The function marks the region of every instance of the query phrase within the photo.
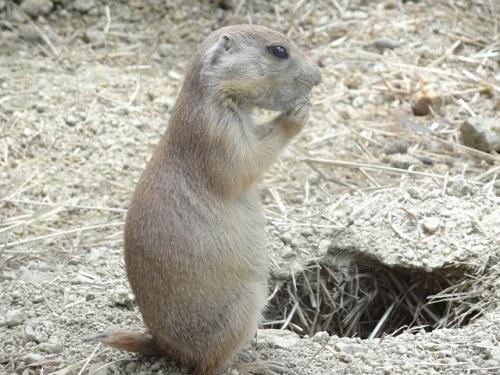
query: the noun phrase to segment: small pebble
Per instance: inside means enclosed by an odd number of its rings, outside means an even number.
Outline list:
[[[410,196],[414,199],[421,200],[423,200],[423,196],[421,191],[414,187],[409,187],[407,191]]]
[[[88,374],[97,375],[107,375],[108,371],[108,366],[106,366],[106,363],[101,362],[97,362],[97,363],[90,365],[88,369]]]
[[[439,219],[435,217],[429,217],[424,219],[422,223],[422,227],[425,233],[429,234],[433,234],[434,233],[439,229],[440,223],[440,219]]]
[[[43,302],[44,299],[42,295],[36,295],[32,298],[32,302],[35,303],[39,303]]]
[[[352,345],[349,345],[341,342],[337,342],[334,346],[337,351],[342,352],[347,354],[351,354],[353,353],[353,349]]]
[[[136,372],[137,368],[138,367],[137,362],[130,362],[126,365],[125,370],[125,372],[129,374],[132,374]]]
[[[384,149],[384,153],[388,155],[393,154],[400,153],[398,154],[403,154],[407,153],[408,145],[408,143],[404,141],[400,140],[395,140],[385,145]]]
[[[284,244],[289,244],[291,243],[293,238],[291,234],[288,232],[281,234],[280,238]]]
[[[327,239],[324,239],[320,241],[318,245],[318,255],[322,256],[326,255],[331,245],[331,241]]]
[[[324,331],[320,331],[320,332],[315,333],[313,337],[312,336],[312,341],[320,344],[325,345],[327,344],[330,338],[330,337],[328,333]]]
[[[40,40],[40,35],[36,30],[31,24],[21,24],[18,29],[19,35],[21,38],[27,41],[35,42]]]
[[[494,348],[490,350],[489,355],[490,359],[496,361],[496,362],[500,362],[500,348]]]
[[[475,116],[477,117],[472,117],[462,124],[460,128],[460,134],[462,143],[467,146],[486,152],[496,151],[500,151],[500,118],[496,118],[483,116]]]
[[[96,6],[96,1],[94,0],[77,0],[73,2],[72,8],[82,13],[86,13]]]
[[[372,41],[372,45],[380,51],[384,51],[385,49],[389,49],[391,50],[396,48],[400,46],[400,43],[397,42],[393,40],[385,38],[377,38]]]
[[[62,351],[62,347],[59,343],[53,342],[45,342],[47,343],[42,343],[37,346],[37,350],[45,352],[52,354],[56,354],[61,352]]]
[[[281,257],[287,259],[295,256],[295,253],[293,249],[287,246],[281,251]]]
[[[98,30],[88,29],[85,33],[83,37],[84,41],[85,41],[94,45],[94,46],[98,46],[103,45],[106,40],[106,34],[102,31]]]
[[[160,369],[161,368],[161,364],[160,362],[156,362],[150,367],[150,371],[156,371]]]
[[[314,235],[314,232],[312,228],[304,228],[300,233],[302,236],[307,237]]]
[[[23,358],[26,363],[26,364],[30,364],[43,361],[45,358],[46,357],[41,354],[37,353],[29,353]]]
[[[416,155],[414,156],[424,164],[427,165],[433,165],[433,163],[434,163],[432,159],[426,156],[420,155]]]
[[[359,108],[363,107],[365,103],[365,99],[364,101],[363,97],[357,96],[353,101],[353,106]]]
[[[133,294],[128,291],[120,291],[113,295],[112,300],[116,305],[129,307],[133,306],[134,298]]]
[[[429,114],[430,112],[430,108],[432,103],[430,98],[428,97],[420,97],[414,102],[412,106],[412,110],[415,116],[425,116]]]
[[[75,115],[70,115],[65,118],[65,120],[66,124],[71,127],[75,126],[77,124],[78,120]]]
[[[27,315],[23,311],[15,310],[10,310],[12,311],[8,311],[3,322],[0,322],[0,327],[2,326],[6,326],[10,328],[13,327],[23,324],[26,320],[27,319]]]
[[[487,367],[485,368],[491,367],[495,368],[499,366],[500,362],[490,359],[485,361],[482,367]]]
[[[48,0],[24,0],[21,4],[21,8],[25,13],[34,18],[38,17],[40,15],[44,15],[48,14],[51,10],[53,6],[52,2]]]
[[[258,330],[257,337],[257,342],[259,347],[266,347],[276,348],[287,349],[292,347],[298,343],[300,339],[298,335],[292,332],[287,330],[269,329],[263,330]]]
[[[390,155],[385,156],[384,161],[388,162],[392,167],[400,169],[408,169],[411,165],[416,164],[417,160],[413,156],[406,154],[390,154]]]

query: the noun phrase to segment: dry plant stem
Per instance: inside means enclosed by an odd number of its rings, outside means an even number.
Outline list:
[[[45,33],[33,22],[32,18],[25,13],[18,5],[12,2],[16,9],[25,19],[37,33],[40,37],[47,45],[50,49],[52,54],[53,54],[53,57],[58,58],[60,54],[59,52],[52,43]]]
[[[42,240],[57,237],[69,234],[78,233],[85,231],[98,229],[107,227],[116,226],[122,226],[125,222],[116,222],[114,223],[109,223],[90,226],[72,229],[46,235],[39,236],[17,241],[13,242],[9,242],[1,246],[5,249],[19,245]],[[15,254],[15,252],[9,251],[5,251],[6,254]]]
[[[434,178],[445,179],[446,176],[435,174],[430,173],[407,170],[397,168],[382,166],[353,162],[337,160],[333,160],[316,158],[303,157],[299,157],[298,160],[308,162],[326,165],[332,165],[342,167],[351,168],[355,168],[357,169],[362,168],[375,170],[379,170],[387,172],[402,174],[431,177]]]

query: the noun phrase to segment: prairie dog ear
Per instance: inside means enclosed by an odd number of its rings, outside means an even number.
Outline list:
[[[234,46],[234,41],[232,37],[227,34],[224,34],[220,36],[218,41],[217,44],[218,48],[223,50],[226,51],[230,51]]]
[[[211,65],[217,65],[223,55],[232,53],[234,49],[235,45],[235,41],[231,36],[227,34],[222,34],[219,38],[215,44],[211,47],[208,53],[208,60]]]

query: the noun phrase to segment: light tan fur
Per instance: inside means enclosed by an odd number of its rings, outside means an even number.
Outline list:
[[[151,337],[120,332],[103,337],[102,341],[108,345],[149,355],[159,353],[190,367],[198,375],[213,375],[222,373],[230,363],[232,356],[255,334],[268,293],[268,273],[269,263],[264,232],[265,220],[254,184],[275,159],[279,152],[303,127],[308,117],[310,89],[321,81],[319,69],[287,38],[274,30],[254,25],[238,25],[224,28],[210,34],[197,51],[184,81],[167,130],[154,153],[137,187],[128,211],[125,230],[125,258],[128,277]],[[269,123],[257,126],[252,120],[251,111],[254,106],[283,112]],[[280,59],[268,52],[265,47],[277,44],[285,46],[289,52],[289,59]]]

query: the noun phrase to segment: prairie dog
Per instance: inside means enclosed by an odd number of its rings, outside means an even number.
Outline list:
[[[295,44],[279,32],[258,25],[237,25],[223,28],[212,33],[201,43],[188,70],[168,127],[137,186],[128,210],[125,228],[125,260],[128,277],[150,335],[135,333],[117,332],[102,336],[102,342],[114,347],[148,355],[163,355],[191,368],[196,375],[218,375],[227,370],[235,353],[252,338],[257,328],[268,293],[268,274],[269,264],[265,238],[265,220],[254,185],[292,137],[299,133],[308,118],[310,90],[321,82],[320,69],[298,49]],[[267,124],[257,125],[252,121],[251,110],[256,107],[282,112]]]

